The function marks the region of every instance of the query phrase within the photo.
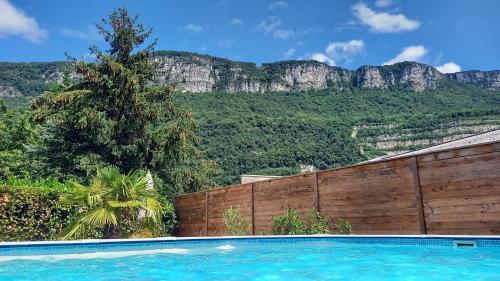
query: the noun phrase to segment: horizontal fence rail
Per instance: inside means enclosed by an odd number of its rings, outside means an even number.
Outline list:
[[[251,222],[250,235],[270,234],[272,217],[283,214],[288,208],[293,208],[303,217],[313,209],[334,219],[343,218],[350,220],[355,234],[500,234],[500,142],[491,143],[375,162],[252,183],[230,186],[208,191],[188,194],[176,197],[174,203],[178,219],[178,236],[219,236],[227,234],[223,219],[223,212],[231,207],[238,207],[242,215]]]

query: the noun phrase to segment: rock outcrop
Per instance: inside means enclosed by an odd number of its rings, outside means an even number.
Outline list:
[[[432,66],[414,62],[403,62],[387,66],[361,66],[356,72],[356,86],[361,88],[380,89],[398,86],[415,91],[422,91],[428,89],[435,89],[439,86],[439,82],[446,77]]]
[[[287,91],[317,89],[323,89],[329,87],[336,87],[341,88],[350,84],[353,72],[342,68],[334,67],[315,61],[287,61],[265,64],[259,67],[252,63],[240,62],[202,55],[180,52],[160,52],[156,58],[164,75],[160,82],[166,83],[171,82],[176,83],[179,88],[184,91],[195,92],[220,91],[233,92],[252,92]]]
[[[496,89],[500,88],[500,70],[488,71],[484,71],[473,70],[469,71],[447,74],[445,75],[450,79],[463,83],[472,84],[474,85],[492,89]]]
[[[405,62],[384,66],[363,66],[354,71],[329,65],[315,61],[284,61],[264,64],[260,67],[253,63],[242,62],[193,53],[169,51],[161,51],[156,53],[155,58],[162,74],[158,83],[175,83],[179,90],[190,92],[210,92],[215,91],[260,93],[265,92],[296,91],[322,89],[330,87],[341,89],[348,87],[356,87],[368,89],[405,89],[415,91],[422,91],[439,87],[443,81],[453,81],[493,89],[500,89],[500,71],[468,71],[449,74],[443,74],[431,66],[414,62]],[[59,62],[47,63],[0,63],[0,97],[8,97],[31,96],[37,95],[48,89],[52,83],[61,80],[64,63]]]
[[[355,85],[358,87],[372,89],[382,89],[388,87],[387,83],[381,74],[380,67],[372,66],[363,66],[357,69],[355,77],[356,79]]]

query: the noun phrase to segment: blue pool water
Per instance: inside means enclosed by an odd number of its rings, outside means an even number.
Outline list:
[[[432,239],[412,238],[365,238],[314,237],[310,238],[269,238],[163,241],[95,244],[89,243],[72,245],[7,247],[0,245],[0,281],[19,280],[151,280],[284,280],[288,281],[299,280],[500,280],[500,240],[490,239],[474,239],[478,247],[470,248],[454,247],[454,240],[449,238]]]

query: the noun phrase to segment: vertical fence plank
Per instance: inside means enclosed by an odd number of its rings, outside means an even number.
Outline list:
[[[415,195],[419,220],[420,231],[422,235],[427,233],[426,227],[425,218],[423,210],[422,196],[420,184],[420,177],[418,167],[418,161],[416,156],[412,156],[412,162],[413,178],[415,190]]]
[[[204,193],[206,194],[205,201],[205,212],[206,228],[206,236],[208,236],[208,229],[209,225],[208,214],[208,210],[209,204],[208,200],[209,196],[209,192],[207,191]]]
[[[255,184],[251,183],[251,217],[252,231],[252,235],[255,235],[255,219],[254,202],[254,185]]]
[[[318,181],[317,172],[314,172],[312,177],[313,183],[313,187],[315,195],[315,207],[317,212],[320,212],[319,192],[318,189]]]

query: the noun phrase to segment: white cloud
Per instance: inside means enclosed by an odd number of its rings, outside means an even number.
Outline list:
[[[364,51],[364,42],[361,40],[349,40],[351,41],[339,42],[330,42],[326,48],[324,53],[316,53],[311,56],[311,59],[327,63],[331,65],[336,65],[336,62],[342,61],[347,63],[351,62],[353,56],[360,54]]]
[[[410,61],[420,61],[428,52],[428,51],[424,46],[420,45],[415,45],[417,46],[413,46],[405,47],[400,54],[388,61],[383,63],[383,65],[389,65],[394,64],[399,62]]]
[[[314,53],[310,58],[310,59],[321,62],[326,63],[330,65],[335,65],[335,62],[324,54],[322,53]]]
[[[392,33],[397,32],[410,31],[419,28],[420,22],[414,20],[408,19],[405,15],[401,14],[391,14],[383,12],[379,13],[376,12],[363,3],[359,3],[351,7],[354,14],[361,23],[365,25],[369,26],[372,31],[377,32]]]
[[[294,37],[295,33],[293,30],[287,29],[275,29],[272,34],[274,38],[283,39],[289,39],[293,37]]]
[[[295,30],[282,27],[282,22],[278,17],[270,16],[259,23],[255,28],[256,30],[267,34],[271,34],[275,38],[280,39],[284,39],[299,38],[310,34],[322,32],[324,30],[318,26],[305,29],[301,29]]]
[[[230,25],[235,26],[244,24],[242,23],[244,22],[240,19],[235,17],[231,20]]]
[[[383,8],[386,7],[388,7],[394,4],[393,1],[394,0],[376,0],[375,2],[375,6]]]
[[[361,40],[350,40],[352,41],[340,42],[333,42],[328,45],[326,49],[326,53],[331,57],[336,60],[343,59],[347,59],[352,56],[361,53],[364,49],[364,42]]]
[[[453,62],[449,62],[442,65],[436,67],[436,69],[442,73],[452,73],[459,72],[461,71],[461,67],[457,64]]]
[[[413,46],[404,47],[400,54],[388,61],[383,63],[383,65],[391,65],[399,62],[410,61],[420,62],[428,53],[428,50],[422,45],[417,45]],[[461,66],[453,62],[449,62],[435,67],[436,69],[442,73],[453,73],[461,71]],[[439,62],[434,62],[437,63]]]
[[[181,28],[181,30],[189,32],[192,32],[196,33],[204,31],[204,27],[200,25],[192,24],[188,24]]]
[[[274,10],[279,9],[286,8],[288,7],[288,3],[284,1],[277,1],[270,3],[268,6],[269,10]]]
[[[62,28],[60,29],[60,33],[65,36],[74,38],[93,42],[101,39],[101,37],[98,31],[95,27],[91,26],[87,26],[85,29],[81,30],[66,28]]]
[[[7,0],[0,0],[0,38],[11,36],[19,36],[33,42],[38,43],[47,38],[48,32],[40,27],[36,19],[25,14],[23,10],[17,8]]]
[[[228,48],[232,47],[236,45],[236,42],[233,40],[228,39],[224,40],[220,40],[215,42],[218,46],[224,48]]]
[[[292,57],[295,53],[296,50],[294,48],[290,48],[290,49],[284,52],[283,56],[288,59],[288,58]]]
[[[269,18],[265,19],[258,24],[257,26],[257,30],[262,31],[266,33],[269,33],[273,31],[278,28],[281,24],[281,20],[275,17],[267,17]]]

